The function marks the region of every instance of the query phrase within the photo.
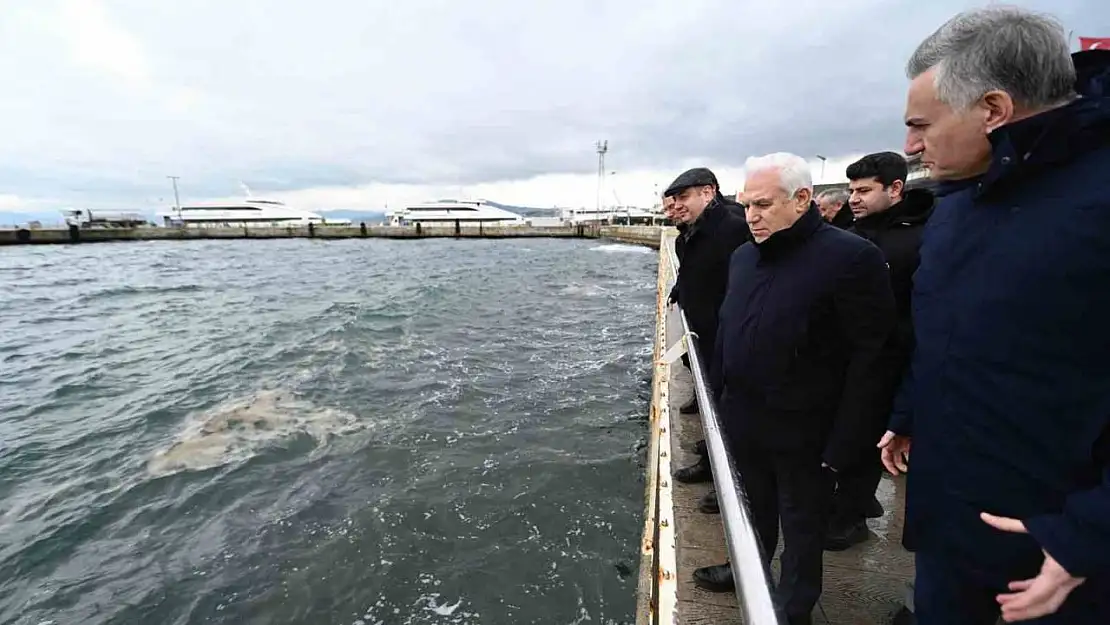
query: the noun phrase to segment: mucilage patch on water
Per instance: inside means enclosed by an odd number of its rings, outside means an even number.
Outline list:
[[[321,452],[333,436],[348,434],[363,427],[355,415],[336,409],[318,407],[297,398],[290,392],[278,390],[259,391],[248,397],[226,402],[207,411],[189,416],[171,444],[153,453],[147,464],[147,473],[153,477],[161,477],[183,471],[197,471],[245,461],[265,449],[297,436],[309,436],[317,442],[313,453]]]

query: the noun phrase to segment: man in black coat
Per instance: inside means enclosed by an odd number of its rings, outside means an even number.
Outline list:
[[[743,220],[745,219],[744,207],[734,199],[727,197],[722,194],[718,180],[713,172],[707,168],[693,168],[680,175],[668,188],[664,193],[664,212],[676,223],[676,227],[682,235],[689,224],[682,221],[681,210],[675,207],[675,194],[667,195],[667,193],[674,191],[677,185],[684,185],[688,183],[711,186],[717,203]],[[685,238],[681,236],[676,239],[675,244],[676,255],[681,263],[685,242]],[[670,300],[673,304],[677,302],[677,283],[672,291]]]
[[[851,469],[874,457],[875,437],[888,415],[877,409],[882,388],[883,349],[894,325],[894,300],[882,252],[870,242],[825,223],[812,201],[812,182],[808,164],[799,156],[781,153],[748,160],[744,193],[754,245],[741,246],[731,257],[727,294],[722,305],[711,379],[728,440],[748,498],[766,566],[776,550],[780,518],[784,540],[776,602],[789,624],[808,624],[822,587],[823,543],[837,472]],[[694,574],[697,583],[708,590],[725,591],[733,587],[729,566],[699,568]]]
[[[750,232],[745,221],[722,201],[716,178],[710,170],[696,167],[681,174],[664,192],[664,197],[674,199],[672,212],[683,223],[675,244],[680,263],[676,284],[671,295],[671,301],[680,304],[693,331],[697,335],[697,346],[703,362],[711,362],[717,327],[718,311],[725,292],[729,258],[735,249],[750,239]],[[677,470],[674,479],[685,482],[706,482],[712,479],[711,467],[707,458],[703,455],[695,465]],[[686,415],[698,412],[695,398],[680,410]],[[711,512],[708,504],[715,503],[715,497],[707,497],[706,511]]]
[[[1039,12],[1009,7],[986,7],[957,15],[922,42],[907,63],[906,154],[918,154],[937,184],[938,203],[922,239],[912,298],[915,346],[882,447],[884,464],[895,475],[908,468],[904,544],[915,552],[915,614],[921,625],[989,625],[999,620],[1042,625],[1106,625],[1110,619],[1110,317],[1110,49],[1070,53],[1065,27]]]
[[[675,242],[675,252],[680,265],[681,265],[682,251],[678,242],[688,226],[680,220],[674,207],[674,197],[664,197],[662,201],[662,207],[663,213],[666,219],[678,232],[678,237]],[[668,303],[672,305],[677,302],[678,294],[677,280],[668,297]],[[687,354],[683,354],[681,359],[684,366],[689,370],[690,364]]]
[[[914,343],[910,301],[913,274],[918,265],[921,236],[934,204],[933,193],[923,189],[909,190],[905,188],[908,171],[906,159],[897,153],[883,152],[868,155],[850,165],[846,171],[851,195],[848,203],[855,219],[849,231],[870,240],[882,251],[888,267],[897,310],[896,327],[886,347],[886,390],[880,399],[882,411],[889,415],[898,385],[909,362]],[[840,551],[866,540],[869,535],[865,519],[881,517],[884,511],[874,495],[883,471],[881,460],[878,456],[853,470],[846,470],[839,475],[832,519],[826,539],[826,549]],[[876,430],[875,436],[880,439],[884,431]]]
[[[693,332],[698,334],[698,346],[705,362],[709,362],[715,342],[718,309],[723,298],[727,281],[728,261],[733,249],[750,240],[751,235],[738,204],[729,201],[720,194],[715,175],[707,168],[695,168],[680,174],[664,193],[664,198],[673,198],[674,202],[672,210],[680,222],[680,233],[675,242],[676,254],[680,261],[678,276],[669,301],[682,307]],[[683,407],[682,412],[688,414],[696,413],[696,403]]]
[[[848,201],[849,193],[843,189],[838,188],[822,191],[816,198],[817,205],[823,219],[827,222],[839,228],[846,229],[851,228],[854,217]]]

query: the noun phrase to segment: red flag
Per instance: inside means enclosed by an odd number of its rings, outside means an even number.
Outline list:
[[[1101,49],[1110,50],[1110,37],[1101,38],[1083,37],[1079,37],[1080,50],[1086,50]]]

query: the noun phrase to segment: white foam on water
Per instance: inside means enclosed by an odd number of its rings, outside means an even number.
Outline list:
[[[340,410],[318,407],[297,398],[290,392],[278,390],[264,390],[245,398],[227,402],[208,411],[188,417],[170,445],[154,452],[147,463],[147,473],[154,478],[185,471],[197,471],[245,461],[267,447],[296,435],[308,435],[317,442],[314,453],[322,451],[332,437],[349,433],[364,427],[354,415]]]
[[[461,597],[454,605],[448,605],[445,601],[442,605],[437,605],[437,599],[440,595],[437,594],[427,597],[427,604],[425,607],[426,610],[430,611],[442,616],[452,616],[458,608],[462,605],[462,601]]]
[[[645,254],[656,253],[656,251],[650,248],[645,246],[626,244],[604,244],[592,248],[593,250],[608,253],[640,253]]]
[[[563,288],[560,292],[563,295],[587,297],[594,297],[604,295],[608,292],[605,288],[595,284],[582,284],[574,283]]]
[[[381,597],[370,607],[351,625],[381,625],[385,623],[396,623],[400,625],[476,625],[481,622],[481,616],[476,612],[472,612],[462,607],[466,600],[461,597],[452,602],[436,592],[430,592],[419,596],[412,604],[403,608],[392,604]],[[439,581],[429,574],[421,574],[418,582],[422,584],[438,585]]]

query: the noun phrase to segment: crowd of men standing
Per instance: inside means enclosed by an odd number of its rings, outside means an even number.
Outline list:
[[[958,14],[920,44],[907,65],[906,154],[920,155],[933,189],[907,189],[907,158],[893,152],[872,153],[847,167],[848,189],[827,191],[815,198],[809,164],[795,154],[779,153],[747,159],[744,186],[735,201],[723,195],[714,173],[701,167],[683,173],[664,192],[664,209],[678,225],[679,276],[670,299],[686,312],[743,486],[766,566],[783,537],[775,604],[789,625],[808,623],[822,589],[823,550],[846,550],[868,539],[866,520],[885,513],[874,495],[884,467],[892,474],[908,473],[904,545],[916,554],[915,615],[921,625],[992,625],[997,620],[1083,625],[1110,622],[1110,51],[1071,52],[1062,27],[1052,18],[1015,8],[994,7]],[[733,589],[732,570],[727,563],[694,571],[697,584],[714,592]],[[674,474],[682,482],[712,481],[703,443],[698,445],[701,461]],[[713,492],[700,505],[704,512],[718,512]],[[698,412],[694,401],[680,412]]]

